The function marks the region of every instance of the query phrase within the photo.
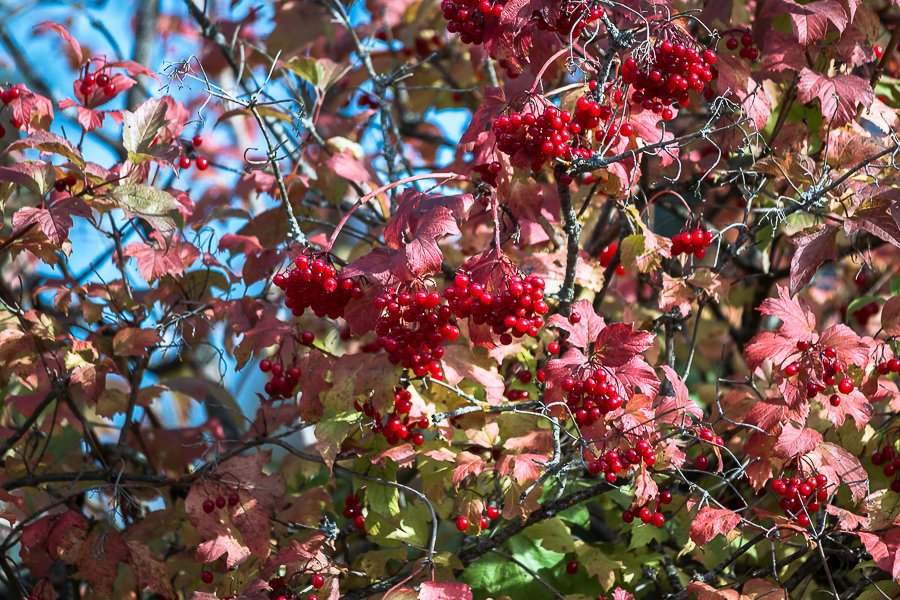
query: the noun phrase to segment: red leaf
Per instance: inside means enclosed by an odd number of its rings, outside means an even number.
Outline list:
[[[808,46],[824,38],[830,21],[840,34],[845,29],[848,23],[848,16],[841,4],[835,0],[819,0],[805,4],[800,4],[793,0],[773,0],[765,4],[765,14],[770,15],[788,14],[790,18],[792,29],[798,41],[804,46]]]
[[[846,510],[830,504],[826,504],[825,509],[827,513],[838,517],[838,525],[841,530],[846,531],[851,531],[860,528],[869,528],[869,517],[856,514],[855,512]]]
[[[790,237],[788,241],[798,246],[791,261],[790,292],[793,296],[809,283],[820,265],[827,260],[837,260],[838,256],[836,238],[838,227],[823,224],[805,229]]]
[[[472,600],[473,596],[471,588],[467,584],[454,582],[436,582],[426,581],[421,584],[418,596],[418,600]]]
[[[801,73],[797,88],[799,101],[806,103],[817,97],[821,103],[821,112],[826,121],[834,119],[833,124],[838,127],[855,120],[857,105],[861,104],[866,107],[870,106],[875,99],[874,92],[866,79],[853,75],[837,75],[832,78],[825,77],[805,67]]]
[[[80,545],[76,562],[78,569],[78,577],[89,583],[94,593],[101,597],[113,597],[114,585],[118,575],[119,563],[128,560],[128,548],[121,537],[114,533],[108,533],[104,536],[94,535],[90,536]]]
[[[56,178],[56,171],[52,164],[48,162],[35,161],[29,162],[15,163],[8,167],[0,167],[0,181],[10,182],[30,190],[38,196],[42,196],[52,188]]]
[[[173,587],[166,563],[146,544],[136,541],[127,542],[129,554],[129,560],[139,589],[148,589],[166,599],[173,599],[177,597]]]
[[[139,271],[145,280],[150,283],[161,278],[165,275],[182,275],[187,267],[200,257],[200,251],[192,244],[174,238],[167,244],[162,235],[155,231],[150,234],[150,244],[139,242],[128,245],[124,250],[124,255],[136,259]]]
[[[822,438],[821,434],[814,430],[800,427],[796,427],[789,423],[783,426],[782,431],[774,445],[773,450],[782,458],[789,459],[809,453],[813,450],[822,442]]]
[[[155,347],[160,340],[159,332],[155,329],[146,329],[129,327],[123,329],[116,333],[113,342],[113,351],[116,356],[147,356],[147,349]]]
[[[459,144],[460,146],[477,141],[478,135],[488,130],[491,124],[501,113],[506,103],[503,89],[499,87],[485,87],[483,95],[479,107],[473,115],[466,130],[461,137]]]
[[[846,325],[836,324],[823,331],[819,338],[819,345],[835,347],[836,358],[842,366],[856,365],[862,368],[867,367],[869,355],[868,347],[856,333]]]
[[[900,296],[891,296],[887,300],[882,308],[881,317],[882,329],[890,336],[900,336]]]
[[[27,207],[21,209],[14,214],[12,220],[13,228],[19,231],[34,222],[38,223],[43,233],[56,245],[61,245],[68,237],[69,231],[73,225],[72,216],[90,217],[90,211],[83,202],[68,197],[51,205],[49,209],[42,209]]]
[[[689,398],[689,392],[683,381],[674,370],[667,365],[663,365],[662,368],[675,393],[675,397],[667,396],[655,407],[656,421],[663,423],[681,424],[689,414],[700,420],[703,415],[702,408],[694,401]]]
[[[725,535],[734,529],[739,524],[741,519],[740,515],[733,511],[728,509],[721,509],[708,506],[701,509],[692,521],[690,529],[690,537],[697,544],[701,546],[705,545],[719,534]]]
[[[807,455],[819,473],[825,474],[828,478],[832,490],[835,483],[841,482],[849,486],[853,499],[858,502],[864,498],[868,491],[868,476],[866,471],[862,466],[858,458],[841,447],[829,442],[822,442]]]
[[[502,476],[510,476],[521,486],[526,486],[539,478],[543,468],[541,465],[546,463],[548,459],[547,455],[533,454],[524,454],[514,455],[504,454],[497,462],[497,472]]]
[[[26,137],[15,140],[3,151],[3,154],[15,150],[26,148],[35,148],[42,152],[53,153],[63,156],[72,162],[83,167],[85,163],[79,150],[66,139],[61,137],[56,134],[40,130],[35,130]]]
[[[771,360],[773,365],[781,365],[798,352],[795,341],[775,333],[763,331],[752,338],[744,351],[744,356],[750,369],[755,370],[767,360]]]
[[[365,163],[354,156],[352,151],[348,149],[333,155],[325,162],[325,166],[341,177],[351,181],[362,183],[369,181],[370,177],[369,171],[365,168]]]
[[[816,325],[815,317],[809,309],[798,300],[792,299],[788,289],[778,284],[777,288],[779,299],[768,298],[762,302],[758,310],[764,314],[778,318],[784,323],[777,332],[795,341],[810,341]]]
[[[82,49],[78,41],[73,38],[66,28],[61,25],[51,22],[42,22],[35,26],[35,28],[45,27],[55,31],[67,42],[74,52],[76,59],[76,63],[82,63],[84,60]]]
[[[591,303],[586,300],[579,300],[572,305],[570,313],[578,313],[581,318],[578,323],[573,324],[564,316],[556,314],[550,317],[547,322],[548,326],[556,327],[568,333],[567,342],[573,346],[586,350],[591,342],[597,339],[599,334],[606,325],[604,320],[596,314]]]
[[[613,323],[600,330],[594,341],[594,355],[607,367],[620,367],[630,362],[653,345],[654,334],[646,331],[635,331],[632,326],[621,323]]]
[[[697,600],[741,600],[741,594],[737,591],[724,589],[720,590],[702,582],[697,581],[690,583],[685,590],[690,594],[697,593]]]
[[[878,566],[890,573],[895,580],[900,580],[900,528],[895,527],[890,529],[882,535],[865,532],[857,532],[866,549]]]

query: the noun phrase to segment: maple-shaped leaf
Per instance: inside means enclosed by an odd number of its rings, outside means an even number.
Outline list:
[[[41,161],[28,161],[19,163],[15,163],[8,167],[0,167],[0,181],[9,182],[28,189],[38,196],[43,196],[52,188],[56,180],[56,171],[52,163]]]
[[[806,454],[814,449],[822,442],[822,438],[821,434],[814,430],[801,427],[797,427],[787,422],[783,427],[782,431],[778,436],[773,448],[776,453],[782,458],[789,459]]]
[[[822,116],[828,121],[833,121],[834,126],[842,126],[855,119],[857,107],[860,103],[864,107],[870,106],[875,99],[875,95],[868,81],[855,75],[838,75],[828,78],[807,68],[803,68],[797,86],[798,98],[800,102],[806,103],[816,98],[820,99]]]
[[[19,231],[33,223],[37,223],[44,234],[52,242],[57,245],[61,245],[68,237],[69,231],[73,225],[73,216],[79,216],[88,219],[91,215],[90,209],[81,201],[67,196],[52,204],[49,208],[40,208],[25,207],[20,209],[13,215],[12,224],[14,229]]]
[[[42,152],[57,154],[64,157],[79,167],[85,167],[85,162],[79,150],[70,142],[64,138],[56,134],[50,132],[39,130],[31,131],[28,136],[12,141],[2,153],[5,154],[14,150],[20,150],[26,148],[32,148],[40,150]]]
[[[512,455],[504,454],[497,462],[497,472],[502,476],[508,476],[515,480],[520,486],[526,486],[536,481],[541,474],[544,465],[548,459],[547,455],[533,454],[526,454]]]
[[[705,583],[698,581],[694,581],[687,586],[686,591],[690,594],[697,594],[697,600],[742,600],[742,596],[737,590],[719,589],[715,588]]]
[[[474,348],[464,343],[451,343],[443,345],[445,352],[442,362],[446,381],[452,385],[456,385],[464,379],[477,383],[485,390],[487,400],[489,404],[498,404],[502,402],[505,386],[503,378],[497,370],[496,361],[489,357],[483,349]]]
[[[690,537],[696,544],[703,546],[720,534],[724,536],[737,527],[741,519],[740,514],[728,509],[723,509],[706,506],[701,509],[691,522],[690,531]]]
[[[835,349],[836,359],[842,367],[846,367],[850,365],[854,365],[864,368],[868,365],[869,356],[867,344],[849,327],[843,324],[835,324],[822,332],[819,338],[819,344],[823,346],[830,346]]]
[[[809,283],[820,265],[829,260],[837,260],[838,256],[836,237],[839,230],[837,226],[822,224],[805,229],[791,236],[788,241],[798,246],[791,261],[790,273],[790,292],[793,296]]]
[[[167,565],[147,544],[136,541],[127,541],[128,561],[131,565],[139,589],[148,589],[163,598],[175,598],[176,594],[172,584],[172,577],[169,573]]]
[[[128,327],[117,332],[113,340],[113,353],[118,356],[148,356],[148,349],[154,349],[160,340],[160,333],[155,329],[147,329]]]
[[[894,527],[884,533],[856,532],[868,552],[879,567],[890,573],[895,580],[900,580],[900,528]]]
[[[598,359],[607,367],[619,367],[628,363],[652,346],[655,337],[653,333],[646,331],[635,331],[632,326],[621,323],[613,323],[601,329],[595,339],[593,347],[594,357]]]
[[[794,36],[771,28],[767,33],[765,43],[765,51],[762,57],[763,63],[763,71],[779,73],[783,71],[799,71],[808,66],[804,53],[803,47],[798,44]]]
[[[815,331],[816,321],[812,312],[803,302],[792,298],[787,287],[777,285],[778,298],[768,298],[761,303],[757,310],[767,315],[775,317],[781,320],[782,324],[778,331],[783,335],[796,341],[811,341],[813,332]]]
[[[833,24],[839,33],[845,29],[848,23],[848,15],[843,6],[836,0],[819,0],[802,4],[792,0],[771,0],[765,3],[765,15],[778,15],[785,14],[789,15],[792,29],[797,40],[804,48],[824,38],[828,30],[829,23]]]
[[[472,600],[473,596],[471,588],[466,583],[450,582],[439,582],[425,581],[421,585],[417,598],[420,600]]]
[[[572,346],[586,350],[597,337],[606,325],[602,317],[598,316],[594,310],[592,304],[586,300],[580,300],[571,305],[570,314],[577,313],[580,317],[579,322],[573,324],[567,317],[556,314],[551,316],[547,321],[548,326],[555,327],[568,333],[567,342]]]
[[[179,276],[200,257],[200,251],[190,242],[183,241],[175,237],[168,243],[159,232],[153,231],[149,237],[149,243],[137,242],[124,247],[123,254],[136,259],[139,272],[149,284],[167,275]]]
[[[627,394],[634,394],[636,390],[640,390],[644,394],[649,397],[653,397],[659,392],[660,384],[657,376],[654,370],[645,360],[643,356],[637,355],[623,365],[609,369],[611,373],[623,387]]]
[[[854,389],[848,394],[840,394],[840,405],[834,406],[829,402],[823,403],[828,418],[835,426],[840,427],[845,421],[848,416],[853,418],[856,424],[858,430],[862,431],[865,426],[871,419],[871,406],[866,396],[858,389]]]
[[[739,103],[741,112],[752,120],[748,125],[752,130],[759,131],[763,129],[772,110],[772,102],[767,94],[764,86],[754,78],[750,63],[735,54],[721,53],[716,63],[719,70],[719,77],[716,81],[716,88],[719,93],[728,98]],[[736,136],[730,140],[732,144],[736,141]]]
[[[881,315],[881,322],[883,330],[890,336],[900,336],[900,296],[892,296],[886,300],[882,308]]]
[[[129,557],[128,547],[120,535],[110,532],[103,536],[91,535],[80,545],[75,563],[78,569],[77,577],[88,582],[94,593],[101,597],[113,597],[114,585],[118,575],[120,562],[127,561]]]
[[[852,511],[845,510],[829,503],[825,505],[825,512],[838,518],[838,527],[844,531],[852,531],[861,528],[868,528],[869,524],[869,518],[863,515],[859,515]]]
[[[675,393],[675,397],[669,396],[664,396],[655,408],[656,422],[676,424],[689,423],[690,415],[700,420],[703,415],[702,408],[694,401],[690,399],[688,390],[683,381],[672,368],[665,364],[661,367]],[[687,417],[688,421],[684,422]]]
[[[858,502],[867,495],[869,482],[867,472],[862,466],[859,459],[845,449],[835,444],[828,442],[822,442],[805,456],[819,472],[826,475],[829,480],[829,489],[839,482],[848,485],[853,499]]]

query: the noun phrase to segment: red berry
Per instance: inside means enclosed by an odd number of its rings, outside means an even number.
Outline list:
[[[575,324],[579,323],[581,319],[581,315],[578,313],[573,311],[569,316],[568,319],[570,323]]]
[[[791,377],[796,376],[799,371],[799,364],[795,362],[786,366],[783,371],[786,376]]]
[[[568,561],[565,568],[567,573],[573,575],[577,573],[579,568],[579,564],[577,560]]]
[[[709,462],[707,457],[701,454],[694,458],[694,463],[695,467],[701,470],[706,470]]]
[[[836,394],[832,394],[829,399],[829,404],[830,402],[831,406],[836,407],[840,405],[841,401],[840,397]]]
[[[671,503],[673,498],[671,492],[667,491],[663,491],[660,495],[660,500],[662,504],[669,504]]]
[[[839,391],[844,394],[849,394],[855,388],[853,381],[849,377],[845,377],[839,382],[838,387]]]
[[[201,574],[201,578],[202,582],[206,584],[210,584],[212,583],[214,578],[213,573],[207,570],[204,570]]]
[[[627,523],[631,523],[634,519],[634,514],[629,510],[625,510],[622,514],[622,518],[623,522]]]
[[[96,77],[96,84],[99,86],[104,87],[110,83],[110,76],[105,73],[99,73]]]
[[[459,516],[456,521],[456,527],[460,532],[464,532],[468,529],[469,525],[469,519],[464,516]]]
[[[324,575],[320,574],[321,573],[317,573],[312,576],[311,580],[311,584],[313,588],[317,589],[321,589],[324,585],[325,579]]]
[[[233,493],[231,494],[230,494],[227,501],[229,506],[234,506],[238,505],[240,501],[240,497],[237,493]]]
[[[310,345],[314,342],[315,338],[315,334],[311,331],[306,330],[301,333],[301,342],[305,345]]]
[[[498,518],[500,514],[499,510],[496,506],[492,506],[487,508],[486,514],[489,519],[493,520]]]
[[[804,513],[802,513],[797,516],[797,522],[801,527],[805,527],[809,526],[810,522],[809,517]]]
[[[116,95],[117,91],[115,85],[111,83],[108,84],[104,86],[103,85],[103,90],[104,94],[108,96],[112,96]]]
[[[354,520],[354,526],[359,530],[364,530],[365,525],[364,521],[364,517],[361,515],[357,515]]]
[[[665,522],[664,516],[660,513],[654,513],[651,519],[651,523],[657,527],[662,527]]]
[[[873,49],[876,57],[880,59],[883,56],[884,52],[884,48],[879,45],[875,45]]]
[[[215,501],[216,507],[221,509],[225,507],[227,502],[225,498],[221,495],[217,497]]]
[[[751,33],[744,33],[741,38],[741,44],[745,47],[751,47],[754,43],[754,39]]]
[[[196,161],[196,165],[199,170],[207,170],[209,166],[209,160],[205,157],[198,157]]]
[[[183,157],[180,157],[178,163],[180,168],[183,169],[188,169],[191,165],[191,159],[185,156],[181,156]]]
[[[480,518],[480,520],[479,525],[481,530],[486,530],[489,526],[489,519],[485,516],[484,516]]]
[[[203,138],[199,135],[194,135],[191,141],[192,145],[192,146],[196,148],[201,146],[203,142]]]
[[[202,508],[204,512],[208,513],[212,513],[215,509],[215,502],[210,499],[206,499],[202,504]]]

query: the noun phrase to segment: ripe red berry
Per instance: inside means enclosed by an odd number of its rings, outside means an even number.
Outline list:
[[[559,343],[555,342],[550,342],[548,345],[548,352],[551,354],[558,354],[560,350],[560,346]]]
[[[726,47],[730,50],[734,50],[738,48],[739,44],[739,42],[737,38],[728,38],[728,40],[726,40]]]
[[[840,405],[841,401],[840,397],[835,394],[832,394],[829,399],[829,404],[830,402],[831,406],[836,407]]]
[[[844,394],[849,394],[855,388],[853,381],[849,377],[845,377],[839,382],[838,387],[839,391]]]
[[[744,33],[741,38],[741,44],[745,47],[751,47],[754,43],[754,39],[751,33]]]
[[[671,503],[673,498],[671,492],[667,491],[663,491],[660,495],[660,500],[662,504],[669,504]]]
[[[581,319],[581,315],[578,313],[573,311],[569,316],[568,319],[570,323],[575,324],[579,323]]]
[[[212,513],[215,509],[215,502],[210,499],[206,499],[202,504],[202,508],[204,512],[208,513]]]
[[[579,564],[577,560],[571,560],[566,563],[565,569],[568,574],[573,575],[578,572]]]
[[[191,165],[191,159],[185,156],[181,156],[183,157],[180,157],[178,163],[180,168],[183,169],[188,169]]]
[[[209,165],[209,160],[205,157],[198,157],[196,161],[196,165],[198,169],[202,171],[208,169]]]
[[[499,509],[495,506],[490,506],[492,507],[488,507],[486,513],[488,518],[492,520],[499,518],[500,513]]]
[[[363,515],[357,515],[354,520],[354,526],[359,530],[364,530],[365,524]]]
[[[96,84],[99,86],[104,87],[110,83],[110,76],[105,73],[100,73],[96,75]]]
[[[658,527],[662,527],[665,523],[665,519],[662,513],[656,512],[651,518],[651,522],[654,526]]]
[[[460,532],[464,532],[468,529],[469,525],[469,519],[464,516],[459,516],[456,521],[456,527]]]
[[[634,514],[629,510],[624,510],[622,514],[622,518],[623,522],[628,523],[629,523],[633,522],[634,518]]]
[[[117,91],[115,85],[111,83],[106,84],[108,85],[103,86],[103,93],[107,96],[112,96],[116,95]]]
[[[797,516],[797,523],[802,527],[806,527],[810,525],[810,521],[808,516],[804,513],[802,513]]]
[[[233,493],[229,495],[228,500],[228,505],[230,506],[234,506],[238,505],[240,501],[240,497],[237,493]]]
[[[704,429],[700,432],[699,436],[703,441],[711,442],[714,440],[715,436],[713,431],[709,429]]]
[[[489,525],[490,527],[491,522],[489,521],[487,517],[481,517],[481,518],[478,522],[478,527],[483,531],[488,528]]]
[[[213,573],[207,570],[204,570],[201,574],[201,578],[202,582],[206,584],[210,584],[212,583],[214,578]]]
[[[875,54],[876,58],[880,59],[882,57],[884,53],[884,48],[879,45],[875,45],[873,49]]]
[[[191,141],[193,147],[196,148],[201,146],[203,142],[203,138],[199,135],[194,135]]]
[[[785,367],[783,371],[786,376],[791,377],[795,376],[799,371],[799,364],[795,362],[789,364]]]
[[[227,502],[225,498],[221,495],[217,497],[215,501],[216,507],[221,509],[225,507]]]
[[[312,576],[311,580],[311,584],[313,588],[317,589],[321,589],[324,585],[325,579],[324,575],[320,574],[321,573],[317,573]]]
[[[701,470],[706,470],[709,462],[707,457],[701,454],[694,458],[694,463],[695,467]]]
[[[314,342],[315,338],[315,334],[311,331],[306,330],[301,333],[301,342],[305,345],[310,345]]]

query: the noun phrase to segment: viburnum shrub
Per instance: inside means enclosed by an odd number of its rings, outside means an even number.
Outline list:
[[[5,12],[5,80],[0,82],[0,390],[0,585],[0,597],[17,599],[396,600],[883,598],[900,597],[900,176],[897,3],[855,0],[654,1],[646,0],[321,0],[317,2],[47,5]]]

